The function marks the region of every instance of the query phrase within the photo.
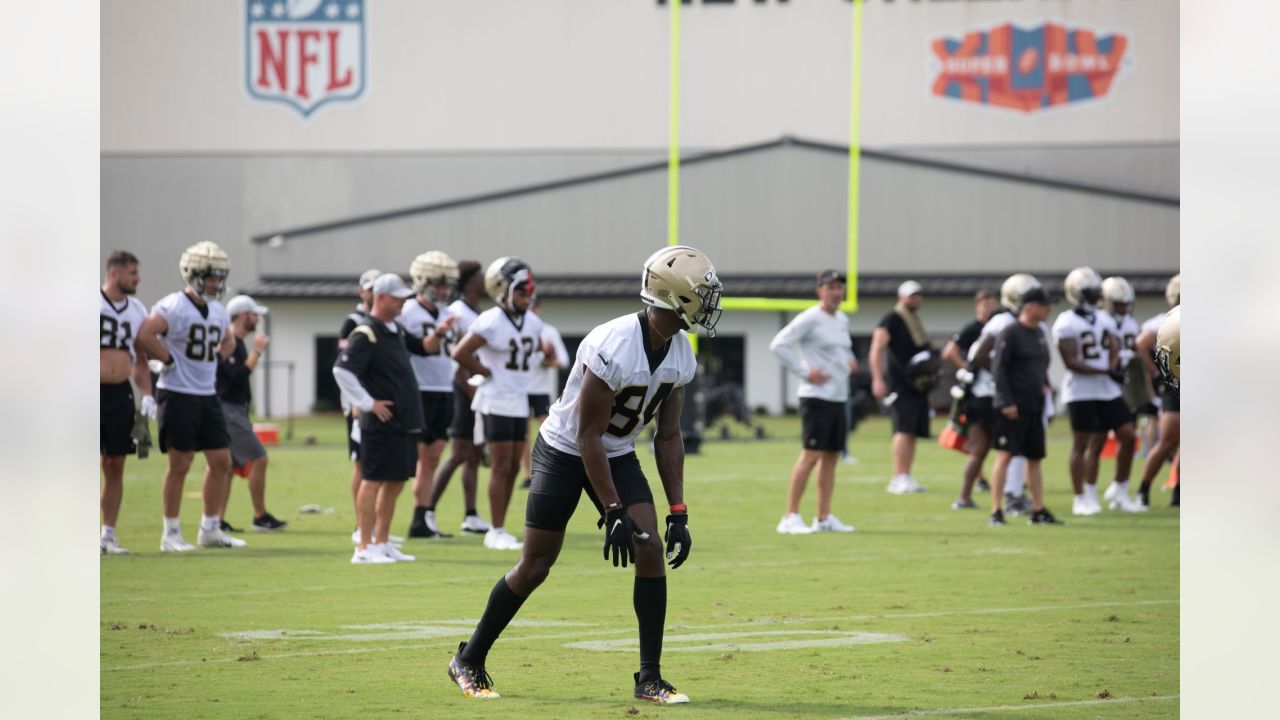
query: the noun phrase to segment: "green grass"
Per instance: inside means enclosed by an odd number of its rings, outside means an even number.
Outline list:
[[[1177,716],[1179,691],[1178,516],[1162,494],[1149,514],[1071,518],[1064,427],[1054,424],[1046,467],[1050,507],[1068,522],[1064,527],[1027,527],[1022,517],[1000,530],[986,527],[986,511],[951,511],[962,456],[929,442],[921,444],[915,475],[930,491],[906,497],[888,496],[888,426],[878,418],[860,427],[851,447],[862,464],[838,468],[835,512],[858,529],[853,535],[778,536],[773,529],[784,509],[786,477],[798,450],[798,420],[766,420],[774,440],[710,442],[685,462],[694,547],[687,565],[671,573],[664,675],[694,701],[684,708],[638,707],[639,716],[842,718],[964,707],[970,717],[1040,718]],[[594,514],[585,498],[573,519],[559,564],[494,648],[488,666],[504,698],[486,704],[464,699],[444,671],[458,642],[467,638],[495,580],[515,561],[515,554],[485,550],[476,536],[406,544],[417,564],[350,566],[352,515],[340,417],[298,420],[295,440],[272,449],[267,505],[291,526],[281,534],[247,533],[248,549],[175,555],[159,554],[161,457],[129,462],[119,538],[134,554],[103,558],[101,565],[101,713],[104,718],[618,718],[631,715],[631,674],[637,667],[630,573],[602,561]],[[200,509],[198,461],[181,516],[188,540],[194,542]],[[463,509],[457,476],[438,513],[455,530]],[[229,519],[239,527],[251,519],[243,481],[237,479]],[[882,633],[892,642],[837,645],[853,633]],[[622,648],[610,651],[566,647],[579,641],[620,641]],[[412,503],[405,492],[393,531],[404,532]],[[334,515],[296,515],[306,502],[336,508]],[[662,494],[648,449],[639,452],[658,498]],[[518,490],[509,527],[519,529],[525,493]],[[826,647],[748,646],[817,640]],[[801,513],[814,514],[811,487]],[[1113,466],[1103,463],[1103,487]]]

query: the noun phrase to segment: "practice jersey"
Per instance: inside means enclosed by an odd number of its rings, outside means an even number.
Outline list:
[[[469,331],[485,340],[477,354],[482,364],[491,371],[491,376],[477,388],[471,407],[477,412],[497,416],[527,418],[529,414],[528,391],[530,376],[542,359],[540,340],[543,324],[536,314],[526,311],[521,318],[513,319],[501,307],[494,307],[480,314],[470,326]]]
[[[1117,317],[1109,314],[1116,327],[1116,333],[1120,341],[1121,352],[1120,357],[1120,365],[1123,369],[1136,355],[1136,341],[1141,329],[1135,318],[1130,314]]]
[[[613,390],[615,397],[612,417],[601,440],[607,457],[617,457],[633,451],[635,438],[654,417],[673,390],[689,383],[694,377],[696,362],[687,334],[681,330],[652,360],[647,350],[647,320],[642,312],[621,317],[594,328],[579,346],[573,367],[561,397],[551,408],[539,431],[544,440],[557,450],[574,455],[581,455],[577,443],[578,423],[578,401],[585,370],[590,370]]]
[[[979,339],[970,345],[968,358],[972,360],[976,355],[984,337],[990,337],[995,339],[1009,326],[1017,323],[1017,316],[1010,311],[1004,310],[995,313],[982,328]],[[994,397],[996,388],[993,373],[980,367],[971,390],[971,394],[976,397]],[[1050,329],[1046,323],[1040,323],[1040,329],[1047,341],[1050,336]],[[989,355],[989,359],[993,364],[995,357],[995,346],[993,342]]]
[[[1062,312],[1054,322],[1053,333],[1055,344],[1067,339],[1076,341],[1076,358],[1089,367],[1104,372],[1100,374],[1078,374],[1067,367],[1061,393],[1062,403],[1093,400],[1109,400],[1119,397],[1122,393],[1121,387],[1105,373],[1110,367],[1109,335],[1118,335],[1115,323],[1107,313],[1099,311],[1087,314],[1082,314],[1073,309]]]
[[[100,290],[100,349],[115,349],[128,351],[132,361],[136,362],[137,356],[135,345],[137,335],[147,315],[146,307],[141,301],[131,296],[126,296],[124,303],[117,306]]]
[[[541,339],[545,343],[550,343],[555,352],[555,358],[560,366],[545,366],[540,363],[531,376],[528,391],[530,395],[545,395],[549,397],[555,397],[559,389],[559,373],[561,367],[567,367],[570,359],[560,333],[555,327],[544,322]]]
[[[410,359],[419,390],[435,392],[450,392],[453,384],[454,367],[450,355],[452,348],[461,338],[455,325],[441,340],[437,352],[431,355],[423,355],[411,354]],[[407,333],[419,341],[433,333],[436,327],[450,316],[449,308],[437,306],[435,315],[415,298],[407,299],[397,320]]]
[[[165,390],[195,395],[215,395],[218,348],[228,330],[229,317],[223,304],[217,300],[207,301],[204,306],[198,306],[186,292],[173,292],[153,306],[152,313],[165,319],[169,328],[161,340],[173,359],[173,368],[160,376],[157,387]]]
[[[1149,332],[1155,335],[1158,335],[1159,328],[1165,317],[1166,313],[1160,313],[1155,316],[1142,323],[1140,329],[1140,333],[1144,333]]]

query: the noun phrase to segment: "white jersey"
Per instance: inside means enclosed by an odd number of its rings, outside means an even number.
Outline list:
[[[135,345],[137,335],[147,316],[146,306],[134,296],[127,296],[122,305],[117,306],[100,290],[100,349],[111,349],[126,350],[130,355],[132,361],[136,362],[137,356]]]
[[[452,391],[454,368],[449,353],[461,338],[455,325],[441,340],[437,352],[432,355],[410,354],[410,361],[420,391],[437,392],[448,392]],[[406,301],[397,321],[409,335],[419,342],[434,332],[436,327],[450,316],[448,308],[437,306],[435,315],[414,297]]]
[[[480,314],[468,330],[485,340],[477,354],[482,364],[491,371],[491,377],[477,388],[471,407],[477,412],[497,416],[527,418],[529,414],[528,394],[529,380],[533,370],[542,359],[540,344],[542,323],[536,314],[526,311],[518,324],[501,307],[494,307]]]
[[[813,398],[844,403],[849,395],[849,363],[853,355],[847,315],[838,310],[832,314],[825,312],[819,304],[800,313],[777,334],[770,343],[770,349],[791,372],[802,379],[797,393],[800,398]],[[829,376],[828,380],[820,384],[809,383],[808,371],[817,367]]]
[[[1142,323],[1140,327],[1140,333],[1144,333],[1149,332],[1155,335],[1158,335],[1159,328],[1165,317],[1166,313],[1160,313],[1155,316]]]
[[[553,399],[559,390],[559,376],[560,368],[569,366],[569,359],[561,334],[555,327],[544,322],[541,337],[542,342],[551,344],[555,352],[555,358],[560,366],[546,366],[541,364],[534,370],[530,379],[528,391],[530,395],[545,395]]]
[[[1122,388],[1104,372],[1110,368],[1109,336],[1117,335],[1116,325],[1107,313],[1099,311],[1084,315],[1073,309],[1062,312],[1056,319],[1053,326],[1053,335],[1056,344],[1066,339],[1075,340],[1076,358],[1089,367],[1103,372],[1103,374],[1078,374],[1067,368],[1061,394],[1063,404],[1077,401],[1110,400],[1121,396]]]
[[[586,368],[603,381],[615,392],[614,415],[601,439],[607,457],[617,457],[633,451],[635,438],[658,413],[660,407],[674,389],[688,384],[694,377],[696,362],[687,334],[682,330],[669,340],[665,350],[653,354],[653,365],[647,350],[647,320],[642,312],[614,319],[593,329],[579,346],[574,364],[561,397],[551,408],[539,431],[544,441],[562,452],[581,456],[577,445],[578,419],[578,399]]]
[[[1136,341],[1141,329],[1135,318],[1130,314],[1117,317],[1109,314],[1117,328],[1116,333],[1120,342],[1120,367],[1124,368],[1136,357]]]
[[[473,309],[465,302],[460,298],[449,305],[447,309],[453,315],[459,318],[454,327],[460,342],[469,330],[472,323],[478,318],[480,313]],[[455,361],[451,361],[451,366],[456,374],[459,365]]]
[[[216,395],[217,349],[228,331],[229,317],[223,304],[216,300],[208,301],[202,308],[185,292],[174,292],[161,299],[152,309],[152,313],[165,319],[169,328],[161,339],[173,359],[173,368],[160,376],[157,387],[165,390],[195,395]]]

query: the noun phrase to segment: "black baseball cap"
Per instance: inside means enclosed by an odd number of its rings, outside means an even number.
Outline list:
[[[1024,305],[1031,303],[1035,303],[1048,306],[1056,302],[1056,299],[1051,297],[1045,289],[1041,286],[1034,286],[1022,294],[1020,302]]]
[[[828,269],[818,273],[816,280],[816,285],[820,286],[835,282],[846,284],[846,276],[837,270],[833,269]]]

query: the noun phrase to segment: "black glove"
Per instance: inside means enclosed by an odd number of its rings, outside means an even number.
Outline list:
[[[688,529],[688,514],[673,514],[666,517],[666,531],[663,538],[666,543],[666,552],[671,569],[679,568],[687,558],[691,547],[691,540]]]
[[[633,521],[622,507],[615,507],[606,511],[605,517],[598,521],[598,527],[605,528],[605,543],[603,549],[603,558],[608,561],[611,548],[613,552],[613,565],[625,567],[630,563],[635,564],[635,552],[634,535],[645,539],[649,538],[647,534],[638,532]]]

